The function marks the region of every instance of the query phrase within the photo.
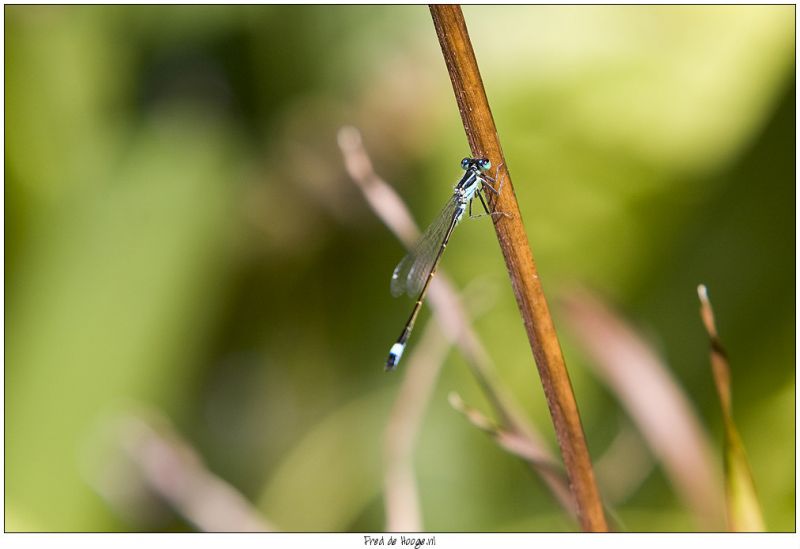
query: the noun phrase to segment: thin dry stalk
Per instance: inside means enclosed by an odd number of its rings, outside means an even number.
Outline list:
[[[449,397],[449,401],[452,407],[464,415],[472,425],[490,435],[501,448],[527,462],[533,471],[539,475],[549,488],[554,496],[568,512],[573,519],[577,517],[571,492],[562,468],[550,451],[544,446],[533,442],[529,438],[514,431],[506,429],[494,423],[476,409],[466,405],[457,393],[452,392]]]
[[[511,393],[494,374],[492,362],[482,343],[474,331],[452,284],[441,267],[429,290],[429,302],[438,324],[448,337],[454,341],[502,422],[509,430],[528,440],[529,444],[552,459],[552,455],[537,430],[527,419]],[[363,193],[368,203],[376,214],[407,248],[411,248],[420,234],[407,207],[391,186],[376,174],[357,128],[345,127],[339,131],[338,141],[348,173]],[[574,502],[568,493],[565,497],[561,481],[548,475],[543,480],[565,510],[572,516],[576,516]]]
[[[726,504],[729,527],[732,531],[753,532],[765,531],[765,527],[760,504],[757,496],[752,473],[743,443],[733,418],[731,395],[731,376],[727,355],[719,338],[711,305],[706,287],[701,284],[698,288],[698,294],[701,304],[700,314],[709,337],[712,371],[721,405],[724,430],[724,451]]]
[[[574,290],[562,302],[565,319],[580,345],[591,359],[587,364],[616,397],[636,426],[655,457],[659,460],[676,491],[691,510],[699,527],[706,530],[717,530],[721,527],[722,504],[720,494],[719,470],[715,465],[710,441],[689,399],[673,377],[664,361],[636,331],[598,298],[584,290]]]
[[[387,531],[424,531],[412,461],[415,445],[425,412],[433,393],[436,382],[452,343],[443,336],[437,322],[427,324],[418,344],[414,346],[409,356],[402,383],[389,416],[384,437],[384,449],[386,462],[385,489],[384,497],[387,517]],[[474,319],[489,305],[477,303],[478,307],[472,307],[471,315]],[[529,446],[537,447],[521,436],[516,437]],[[473,282],[465,290],[465,294],[472,294]]]
[[[707,288],[703,285],[698,285],[698,296],[701,302],[700,315],[709,337],[712,372],[720,401],[724,414],[728,415],[732,414],[730,383],[730,369],[728,364],[727,355],[720,341],[716,326],[713,310],[708,297]]]
[[[534,446],[526,439],[497,425],[478,410],[467,405],[457,392],[450,392],[449,401],[452,407],[463,415],[471,424],[492,437],[502,449],[530,463],[540,470],[540,474],[552,474],[556,476],[565,496],[568,497],[568,486],[560,463],[553,459],[552,455],[542,453],[540,448]]]
[[[205,467],[196,451],[165,425],[160,425],[158,429],[138,417],[130,416],[121,421],[119,433],[121,446],[137,468],[144,482],[180,514],[202,531],[211,532],[267,532],[275,530],[244,497],[232,486],[212,473]]]
[[[425,411],[432,395],[440,371],[450,347],[450,343],[442,334],[436,322],[430,322],[426,326],[421,338],[409,356],[403,381],[393,405],[385,431],[384,446],[386,466],[384,501],[386,506],[387,532],[422,531],[423,525],[412,461],[415,444]]]
[[[492,208],[506,215],[493,216],[497,235],[538,370],[577,507],[581,527],[587,531],[607,531],[607,526],[575,398],[561,350],[527,237],[507,164],[505,160],[461,10],[458,5],[434,5],[430,7],[436,32],[442,49],[467,137],[473,156],[489,158],[495,166],[501,167],[498,177],[504,178],[502,191],[496,198],[489,193]]]

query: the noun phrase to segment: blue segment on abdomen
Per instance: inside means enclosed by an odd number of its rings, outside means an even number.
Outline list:
[[[395,343],[390,350],[389,357],[387,361],[387,369],[392,369],[397,366],[401,358],[405,348],[405,344],[399,343]]]

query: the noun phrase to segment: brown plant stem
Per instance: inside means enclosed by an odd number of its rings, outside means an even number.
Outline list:
[[[451,80],[469,144],[474,157],[487,157],[499,170],[498,177],[503,179],[503,187],[498,197],[488,192],[492,208],[506,215],[493,216],[497,235],[538,370],[577,507],[581,527],[587,531],[607,531],[607,526],[580,419],[576,402],[560,347],[525,231],[510,175],[501,147],[461,9],[458,5],[431,5],[430,10]]]

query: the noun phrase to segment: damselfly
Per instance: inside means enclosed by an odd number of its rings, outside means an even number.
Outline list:
[[[418,295],[417,300],[400,336],[391,349],[385,366],[386,370],[393,370],[399,363],[419,312],[427,290],[452,233],[468,208],[471,217],[472,201],[477,195],[485,211],[489,213],[481,192],[484,186],[497,195],[498,190],[490,185],[496,181],[484,173],[491,168],[491,162],[485,158],[464,158],[461,163],[464,174],[454,188],[453,194],[434,222],[429,226],[416,245],[400,262],[394,270],[391,281],[391,294],[396,297],[406,293],[410,296]]]

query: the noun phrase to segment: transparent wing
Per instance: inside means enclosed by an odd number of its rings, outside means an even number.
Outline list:
[[[427,229],[415,246],[400,262],[394,270],[391,281],[391,293],[395,298],[405,293],[414,298],[420,292],[433,267],[440,247],[452,223],[454,215],[458,207],[458,202],[454,196],[448,202],[434,221]]]

